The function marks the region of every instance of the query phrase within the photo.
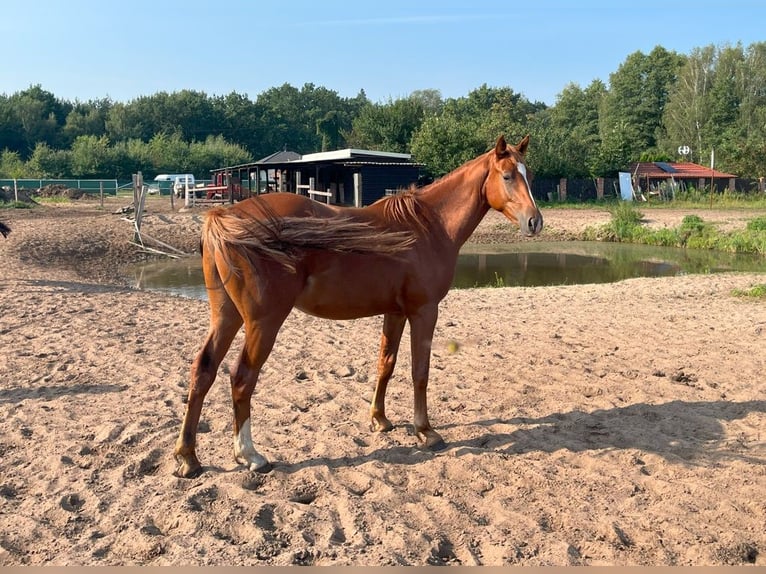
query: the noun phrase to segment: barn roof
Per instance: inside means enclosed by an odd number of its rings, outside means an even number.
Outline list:
[[[306,166],[316,164],[363,165],[420,167],[424,164],[413,163],[411,154],[347,148],[333,151],[301,155],[295,152],[285,150],[276,152],[256,162],[242,164],[213,169],[210,173],[242,169],[289,169],[295,166]]]
[[[718,171],[701,165],[689,162],[681,162],[677,163],[667,162],[641,162],[631,164],[630,169],[631,174],[638,178],[659,179],[666,179],[670,178],[679,179],[716,178],[733,178],[737,177],[736,175]]]
[[[293,161],[300,160],[302,156],[296,152],[285,150],[281,151],[278,151],[267,156],[255,163],[261,164],[270,163],[283,163]]]

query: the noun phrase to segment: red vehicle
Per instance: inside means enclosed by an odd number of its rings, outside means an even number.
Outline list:
[[[206,186],[206,199],[229,199],[229,191],[232,195],[234,201],[245,199],[239,177],[231,176],[224,172],[219,172],[214,174],[213,182]]]

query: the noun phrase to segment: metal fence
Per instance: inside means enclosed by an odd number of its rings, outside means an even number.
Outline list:
[[[65,186],[69,188],[79,189],[85,193],[99,193],[103,190],[105,194],[115,195],[120,188],[133,186],[130,181],[125,182],[121,185],[117,179],[0,179],[0,187],[6,187],[12,189],[31,189],[35,190],[43,188],[50,185],[59,186]]]

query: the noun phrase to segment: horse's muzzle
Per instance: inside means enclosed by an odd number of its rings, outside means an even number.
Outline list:
[[[526,236],[530,237],[538,235],[543,230],[543,217],[539,210],[535,210],[532,215],[520,220],[520,226],[522,233]]]

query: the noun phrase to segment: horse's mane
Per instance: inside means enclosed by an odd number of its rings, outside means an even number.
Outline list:
[[[394,195],[382,198],[375,203],[382,204],[384,216],[393,222],[413,228],[423,233],[435,231],[433,225],[436,221],[436,217],[432,210],[422,199],[422,195],[432,188],[451,183],[453,179],[460,177],[477,163],[484,158],[484,154],[437,179],[426,186],[419,188],[414,185],[400,191]]]
[[[421,232],[427,232],[431,226],[430,224],[433,219],[430,208],[421,201],[420,194],[422,190],[413,185],[408,188],[400,191],[397,194],[380,199],[377,203],[381,204],[385,218],[390,221],[400,225],[410,227]]]

